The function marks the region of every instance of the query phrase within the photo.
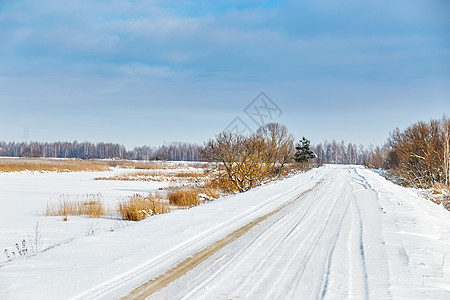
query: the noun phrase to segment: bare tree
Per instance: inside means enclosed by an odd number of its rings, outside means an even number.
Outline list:
[[[202,154],[206,160],[220,162],[223,169],[228,179],[237,191],[244,192],[262,183],[279,177],[282,173],[287,163],[292,159],[293,151],[293,137],[288,132],[285,126],[278,124],[268,124],[261,128],[254,134],[246,136],[230,133],[221,133],[217,135],[215,139],[211,139],[205,143]]]
[[[433,120],[428,123],[420,122],[414,124],[403,131],[397,129],[392,133],[388,143],[390,150],[387,162],[387,167],[399,178],[406,184],[414,187],[423,188],[427,188],[431,186],[435,183],[444,183],[448,170],[446,161],[447,149],[445,138],[446,134],[442,125],[446,123],[445,120]]]
[[[277,179],[281,176],[286,164],[292,161],[292,159],[294,152],[294,139],[293,135],[289,134],[286,126],[276,123],[270,123],[260,128],[259,128],[256,134],[261,137],[265,141],[267,154],[266,157],[267,171],[271,173],[269,173],[269,177],[273,174]]]

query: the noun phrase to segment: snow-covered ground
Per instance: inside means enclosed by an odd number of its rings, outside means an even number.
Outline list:
[[[196,257],[201,250],[220,240],[225,242],[208,256],[200,256],[195,268],[187,268],[151,295],[147,290],[148,284],[137,290],[153,299],[300,299],[450,299],[450,213],[439,206],[418,196],[414,192],[392,184],[372,171],[354,166],[325,166],[291,178],[260,187],[246,193],[222,198],[205,205],[154,217],[114,231],[106,231],[87,236],[80,233],[68,242],[31,256],[0,263],[0,299],[112,299],[127,295],[134,289],[173,268],[190,256]],[[6,176],[0,177],[0,214],[1,246],[5,235],[10,245],[14,230],[21,234],[22,227],[32,227],[36,220],[26,221],[34,216],[37,208],[47,201],[49,191],[56,189],[54,196],[58,196],[64,187],[72,189],[64,192],[102,193],[106,199],[111,194],[133,191],[148,192],[155,188],[150,183],[134,182],[97,182],[84,180],[86,174],[43,174]],[[257,219],[241,236],[228,241],[227,237]],[[49,230],[43,230],[42,235],[52,236],[51,223],[58,228],[60,221],[49,218]],[[24,225],[16,225],[21,222],[30,222]]]
[[[74,238],[82,237],[93,231],[99,232],[125,226],[126,224],[116,218],[91,219],[86,217],[69,216],[69,222],[63,222],[61,217],[45,217],[44,215],[47,204],[57,202],[61,196],[65,195],[71,199],[79,199],[88,194],[96,194],[100,193],[106,206],[114,207],[120,197],[124,197],[139,193],[155,192],[159,188],[167,186],[171,183],[162,182],[112,181],[92,180],[97,177],[105,177],[138,171],[117,169],[109,172],[80,172],[58,173],[31,173],[27,172],[17,173],[0,173],[0,248],[1,252],[0,263],[5,261],[4,249],[8,249],[10,253],[15,250],[14,246],[24,239],[28,242],[30,237],[34,234],[34,228],[37,222],[41,236],[41,250],[55,244],[68,241]]]

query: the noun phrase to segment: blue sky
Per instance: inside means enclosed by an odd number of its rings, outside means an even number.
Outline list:
[[[304,134],[314,143],[333,139],[367,145],[383,143],[395,127],[403,128],[417,121],[439,118],[450,109],[450,1],[256,1],[166,1],[116,0],[112,1],[0,0],[0,141],[50,141],[65,140],[117,142],[130,147],[141,145],[156,145],[178,141],[201,143],[227,127],[238,116],[253,130],[257,125],[244,113],[245,107],[263,90],[284,112],[273,121],[285,124],[298,140]]]

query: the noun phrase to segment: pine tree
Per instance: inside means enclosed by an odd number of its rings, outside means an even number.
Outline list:
[[[317,157],[315,153],[311,150],[310,149],[310,141],[304,137],[300,140],[300,143],[295,147],[297,151],[296,152],[294,156],[294,158],[295,162],[303,164],[302,165],[302,171],[306,170],[305,169],[305,163],[307,163],[310,159],[315,158]]]

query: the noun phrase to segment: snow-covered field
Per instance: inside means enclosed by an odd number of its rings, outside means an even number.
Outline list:
[[[109,172],[80,172],[58,173],[0,173],[0,247],[1,253],[0,264],[7,259],[3,252],[5,248],[11,252],[15,250],[15,244],[20,243],[24,238],[28,243],[34,231],[37,222],[41,236],[41,249],[76,238],[84,236],[92,231],[99,232],[125,226],[126,223],[115,218],[92,219],[84,217],[69,216],[69,222],[64,222],[61,217],[45,217],[44,214],[47,203],[56,203],[63,194],[76,200],[88,194],[101,194],[106,206],[114,207],[120,198],[139,193],[155,192],[162,187],[166,187],[172,183],[164,182],[112,181],[92,180],[97,177],[106,177],[134,171],[117,169]]]
[[[158,216],[111,231],[99,230],[93,235],[85,236],[86,226],[93,220],[79,217],[63,223],[56,217],[46,218],[39,215],[50,197],[57,197],[63,193],[102,193],[106,201],[115,201],[119,196],[131,193],[152,191],[165,183],[100,181],[87,180],[99,174],[87,173],[45,174],[14,174],[0,175],[0,247],[10,246],[28,235],[38,220],[46,244],[56,246],[32,256],[0,263],[0,299],[112,299],[127,295],[136,288],[145,284],[130,295],[149,296],[153,299],[363,299],[450,299],[450,213],[438,205],[417,196],[414,192],[392,184],[372,171],[354,166],[325,166],[294,177],[257,188],[247,193],[225,197],[195,208]],[[166,287],[157,281],[147,283],[170,269],[174,275]],[[198,257],[195,267],[178,270],[188,256]],[[198,256],[199,251],[218,241],[224,241],[220,247],[212,248],[210,255]],[[115,220],[99,220],[99,227],[114,226]],[[255,220],[245,231],[238,231]],[[228,239],[234,231],[236,238]],[[68,242],[57,245],[62,239]]]

